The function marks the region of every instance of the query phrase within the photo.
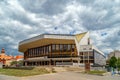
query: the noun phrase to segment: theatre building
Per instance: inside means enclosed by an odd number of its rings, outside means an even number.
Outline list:
[[[54,65],[84,65],[84,63],[90,63],[92,65],[105,65],[105,55],[99,50],[94,46],[92,45],[91,40],[89,36],[89,32],[84,32],[86,33],[75,34],[77,35],[60,34],[44,34],[28,39],[24,40],[19,43],[19,51],[24,53],[24,65],[27,66],[37,66]]]

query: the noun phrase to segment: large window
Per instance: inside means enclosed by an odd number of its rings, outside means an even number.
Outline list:
[[[57,43],[56,47],[56,51],[59,51],[59,45]]]
[[[49,53],[51,53],[51,45],[49,45]]]
[[[63,46],[63,51],[67,51],[68,49],[68,47],[65,43]]]
[[[50,54],[50,55],[55,56],[56,55],[57,57],[61,57],[64,56],[65,57],[65,56],[71,56],[71,51],[74,51],[75,48],[75,45],[74,44],[51,44],[51,45],[45,45],[46,46],[36,47],[36,48],[31,48],[31,49],[28,49],[28,55],[26,55],[27,57],[41,57]],[[64,53],[64,52],[66,52]],[[55,54],[54,54],[55,53]],[[58,54],[57,53],[58,53]],[[66,53],[66,54],[65,54]],[[51,56],[50,56],[51,57]]]
[[[72,50],[71,49],[71,45],[69,43],[68,45],[68,51]]]
[[[55,52],[56,48],[55,50],[55,45],[53,43],[52,48],[52,52]]]
[[[75,45],[72,45],[72,52],[74,52]]]
[[[49,50],[47,45],[45,48],[45,54],[48,54]]]
[[[60,45],[60,51],[64,50],[63,49],[63,45],[61,43]]]

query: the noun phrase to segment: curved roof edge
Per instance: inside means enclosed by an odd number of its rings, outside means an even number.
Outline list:
[[[37,36],[21,41],[20,43],[19,41],[19,45],[20,45],[31,42],[45,38],[49,38],[58,39],[71,39],[69,40],[74,39],[74,35],[64,34],[42,34]]]

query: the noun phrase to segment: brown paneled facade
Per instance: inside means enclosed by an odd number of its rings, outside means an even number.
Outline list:
[[[41,47],[32,48],[28,49],[24,54],[25,65],[24,63],[24,65],[34,66],[35,65],[54,65],[59,64],[65,62],[67,63],[65,64],[72,64],[72,62],[77,62],[78,60],[77,61],[78,55],[77,57],[78,53],[77,55],[76,45],[74,44],[48,44],[50,45],[39,46]],[[36,59],[39,58],[38,60]]]
[[[51,45],[47,45],[39,47],[29,49],[25,52],[24,56],[25,60],[26,58],[41,57],[47,56],[49,58],[59,58],[63,57],[61,58],[72,57],[76,57],[77,55],[75,51],[77,51],[74,49],[76,49],[74,44],[49,44]]]

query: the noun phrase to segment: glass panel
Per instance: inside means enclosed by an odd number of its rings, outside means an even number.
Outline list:
[[[72,52],[74,52],[74,47],[76,46],[72,45]]]
[[[71,49],[71,45],[69,43],[68,45],[68,51],[72,50]]]
[[[51,45],[49,45],[49,52],[51,52]]]
[[[61,43],[60,45],[60,51],[64,50],[63,49],[63,45]]]
[[[67,51],[67,47],[68,48],[66,44],[65,44],[63,49],[65,50],[63,51]]]
[[[55,45],[52,45],[52,49],[54,52],[55,48]]]
[[[47,46],[46,48],[46,52],[48,55],[49,50],[49,46]]]
[[[56,51],[59,51],[59,45],[57,43],[56,47]]]

